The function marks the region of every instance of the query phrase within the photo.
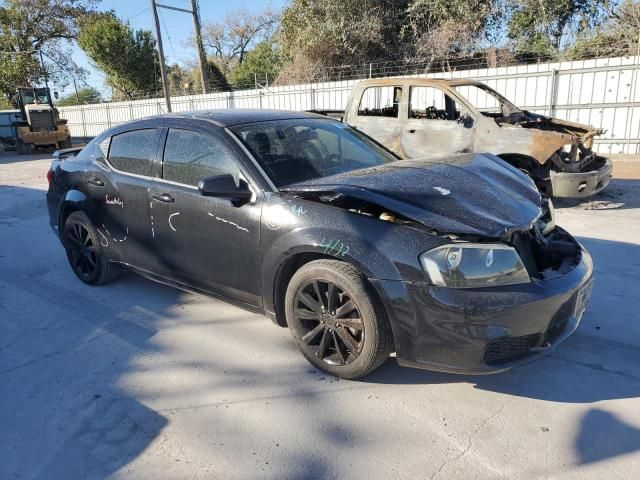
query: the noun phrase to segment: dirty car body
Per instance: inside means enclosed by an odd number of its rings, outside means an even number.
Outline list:
[[[418,158],[464,152],[489,152],[495,154],[532,176],[541,192],[556,197],[587,197],[607,187],[612,171],[612,162],[592,151],[594,137],[605,132],[589,126],[548,117],[520,109],[500,94],[483,83],[465,79],[448,80],[407,78],[368,80],[357,83],[350,95],[343,121],[373,137],[403,158]]]
[[[100,249],[111,263],[176,287],[209,294],[269,316],[275,323],[286,327],[285,295],[292,276],[310,262],[325,259],[341,262],[358,271],[392,331],[393,349],[400,364],[449,372],[492,373],[533,359],[550,350],[577,328],[590,292],[593,270],[589,254],[572,236],[554,224],[552,206],[543,200],[529,177],[492,154],[464,154],[440,160],[401,160],[366,136],[337,121],[306,113],[238,110],[165,115],[114,127],[97,137],[75,156],[63,155],[53,161],[47,198],[52,228],[62,235],[67,218],[81,210],[95,226]],[[230,163],[179,173],[177,138],[193,145],[197,136],[227,153]],[[205,186],[227,175],[234,176],[234,184],[250,194],[212,197],[203,194]],[[132,174],[123,158],[133,159],[137,154],[122,149],[149,144],[148,166]],[[121,140],[142,131],[146,137]],[[166,179],[177,172],[179,181]]]

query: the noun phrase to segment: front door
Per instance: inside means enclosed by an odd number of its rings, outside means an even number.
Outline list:
[[[261,305],[260,256],[260,218],[263,198],[259,192],[251,202],[237,206],[229,199],[202,196],[196,187],[202,178],[229,173],[238,181],[247,178],[233,150],[224,135],[204,130],[193,130],[178,128],[168,128],[164,150],[161,177],[152,183],[150,191],[150,219],[158,260],[157,270],[159,274],[196,287],[253,305]]]
[[[472,152],[474,137],[473,119],[467,111],[439,88],[428,86],[411,86],[409,94],[409,117],[404,126],[401,139],[401,145],[405,158],[419,158],[447,154]]]

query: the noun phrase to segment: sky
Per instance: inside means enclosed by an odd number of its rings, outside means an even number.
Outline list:
[[[198,57],[195,49],[187,44],[189,38],[193,33],[193,25],[191,15],[166,9],[158,8],[162,32],[163,44],[165,57],[168,64],[178,63],[182,64],[189,60],[194,60]],[[287,0],[231,0],[227,1],[213,0],[199,0],[200,16],[202,25],[208,21],[219,21],[223,19],[227,12],[240,9],[246,10],[252,13],[261,11],[268,7],[279,11]],[[129,22],[132,28],[154,30],[151,8],[151,0],[102,0],[98,6],[98,10],[114,10],[121,19]],[[72,49],[75,62],[90,72],[86,83],[100,91],[104,97],[110,97],[110,90],[105,84],[103,74],[92,66],[88,58],[80,48],[74,45]],[[156,0],[156,3],[190,9],[190,0]],[[72,85],[64,89],[58,89],[61,95],[69,94],[74,89]]]

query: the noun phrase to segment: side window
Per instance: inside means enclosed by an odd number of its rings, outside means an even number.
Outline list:
[[[158,129],[141,129],[114,135],[111,139],[108,158],[110,163],[117,169],[126,172],[146,176],[152,176],[153,168],[153,162],[158,144]]]
[[[394,117],[398,117],[399,106],[402,94],[402,88],[398,86],[376,86],[366,88],[363,92],[358,109],[358,116]]]
[[[207,177],[224,174],[232,174],[237,182],[240,172],[230,149],[214,136],[184,129],[169,129],[164,153],[163,170],[163,179],[196,187],[200,179]]]
[[[438,88],[425,86],[415,86],[410,88],[410,95],[409,118],[432,120],[458,120],[463,112],[457,103]]]

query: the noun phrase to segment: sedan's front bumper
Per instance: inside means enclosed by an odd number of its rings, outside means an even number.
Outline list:
[[[596,194],[601,191],[609,184],[613,169],[611,159],[599,157],[601,167],[591,171],[572,173],[551,171],[550,176],[552,191],[552,196],[560,198],[584,198]]]
[[[535,280],[528,284],[478,289],[455,289],[431,286],[426,283],[415,283],[381,280],[372,280],[374,286],[385,303],[393,331],[398,362],[407,366],[457,373],[485,374],[498,372],[533,360],[549,352],[576,330],[589,297],[592,285],[593,267],[591,258],[586,250],[581,250],[580,261],[571,271],[548,281]]]

